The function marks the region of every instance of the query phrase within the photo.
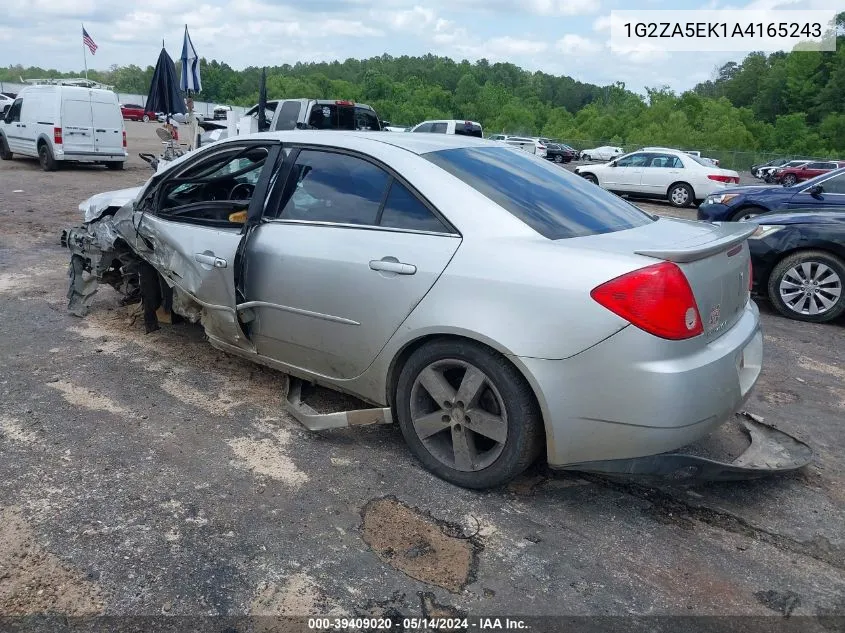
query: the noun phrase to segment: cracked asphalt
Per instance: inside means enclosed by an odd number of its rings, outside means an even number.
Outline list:
[[[57,241],[62,228],[80,222],[77,204],[90,195],[142,183],[151,173],[136,152],[157,150],[153,124],[127,123],[132,158],[125,172],[73,166],[45,175],[34,161],[0,162],[0,520],[0,617],[52,612],[70,615],[315,615],[352,616],[478,614],[598,616],[643,615],[845,616],[845,322],[817,326],[786,320],[760,301],[765,337],[764,368],[746,408],[813,446],[816,461],[798,474],[754,481],[683,486],[550,473],[541,464],[504,489],[478,493],[453,487],[427,473],[410,457],[397,428],[379,427],[309,433],[281,410],[284,376],[210,348],[197,325],[166,326],[151,335],[109,288],[100,289],[89,316],[81,320],[66,313],[67,256]],[[651,211],[679,216],[669,205],[647,203]],[[315,402],[326,407],[340,400],[320,391]]]

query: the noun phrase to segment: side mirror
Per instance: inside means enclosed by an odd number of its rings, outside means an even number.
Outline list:
[[[10,108],[10,104],[5,104],[0,111],[0,119],[5,119],[8,112]]]
[[[811,196],[816,197],[820,197],[823,192],[824,192],[824,188],[821,184],[817,184],[812,187],[808,190]]]
[[[617,165],[617,164],[616,160],[612,160],[609,164],[610,167],[616,167]]]

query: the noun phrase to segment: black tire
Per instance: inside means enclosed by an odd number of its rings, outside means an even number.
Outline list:
[[[142,121],[145,123],[149,122],[150,119],[148,115],[145,114],[144,116],[143,114]]]
[[[763,178],[764,182],[771,184],[772,182],[772,177],[770,173],[766,173],[764,177]]]
[[[427,469],[440,478],[459,486],[474,489],[484,489],[501,485],[522,473],[538,458],[544,444],[542,417],[532,390],[521,374],[505,357],[475,342],[462,340],[440,339],[425,344],[414,352],[403,366],[396,385],[395,402],[399,426],[411,452]],[[464,363],[479,370],[488,378],[474,407],[480,407],[483,398],[490,396],[504,407],[498,414],[506,419],[506,441],[495,446],[494,460],[485,467],[474,470],[463,470],[449,465],[428,448],[419,437],[412,419],[412,396],[415,395],[415,406],[424,406],[428,402],[439,409],[444,405],[434,403],[428,390],[415,389],[419,375],[435,363]],[[439,436],[443,446],[451,445],[451,436],[443,435],[446,430],[460,430],[460,423],[452,422],[426,440]],[[474,432],[469,434],[475,449],[485,441],[490,442],[482,435]],[[464,412],[463,406],[454,403],[450,410]],[[473,430],[468,417],[464,422],[466,429]],[[467,402],[465,408],[467,414],[474,410]],[[481,451],[476,450],[475,460],[483,457]],[[452,386],[456,397],[459,378],[457,384]]]
[[[787,174],[783,177],[782,182],[783,186],[786,187],[792,186],[797,183],[797,177],[793,174]]]
[[[598,180],[596,176],[588,173],[583,175],[583,178],[588,181],[597,186],[599,185]]]
[[[592,159],[590,155],[585,155],[581,158],[584,160],[588,161],[592,161]]]
[[[767,212],[767,210],[760,207],[753,206],[751,207],[745,207],[739,210],[731,216],[730,221],[734,222],[738,222],[744,218],[750,218]]]
[[[114,161],[105,163],[107,169],[114,170],[124,170],[124,161]]]
[[[58,164],[55,160],[51,149],[47,143],[43,142],[38,146],[39,163],[40,163],[42,169],[46,172],[54,171],[58,168]]]
[[[801,321],[817,323],[827,322],[835,319],[842,315],[845,310],[845,262],[840,258],[826,251],[814,250],[804,250],[793,253],[782,260],[773,269],[767,284],[767,294],[773,306],[785,317]],[[808,263],[825,266],[838,276],[839,282],[839,295],[837,300],[820,314],[811,314],[798,311],[786,304],[781,295],[780,290],[781,281],[792,268],[804,263]],[[810,301],[818,305],[818,301],[810,296]],[[824,298],[833,298],[825,293]],[[810,270],[817,271],[818,266]]]
[[[670,186],[667,192],[667,198],[670,204],[677,208],[684,208],[694,204],[694,194],[692,189],[687,183],[675,183]]]
[[[556,163],[562,163],[563,161],[563,157],[560,155],[556,155],[553,157],[553,161]]]
[[[13,158],[13,154],[10,150],[7,143],[5,137],[0,136],[0,160],[10,160]]]

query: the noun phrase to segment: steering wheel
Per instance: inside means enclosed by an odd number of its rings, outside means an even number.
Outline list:
[[[229,193],[229,200],[249,200],[252,196],[255,189],[254,185],[247,183],[238,183],[233,187]],[[240,197],[236,194],[241,193]]]

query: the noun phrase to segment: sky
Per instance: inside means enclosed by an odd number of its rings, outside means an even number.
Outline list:
[[[154,65],[163,40],[173,59],[180,56],[185,23],[199,56],[228,63],[232,68],[376,56],[385,53],[395,56],[433,54],[474,61],[485,58],[602,85],[623,81],[628,88],[642,93],[646,87],[668,87],[680,92],[714,76],[715,69],[731,60],[740,61],[745,53],[623,53],[610,50],[609,13],[615,9],[682,9],[743,8],[766,9],[835,9],[843,0],[424,0],[301,0],[295,3],[276,0],[143,0],[135,3],[112,0],[2,0],[4,17],[0,23],[0,64],[19,64],[74,72],[83,68],[82,22],[99,47],[94,57],[88,55],[89,68],[107,69],[110,65]]]

